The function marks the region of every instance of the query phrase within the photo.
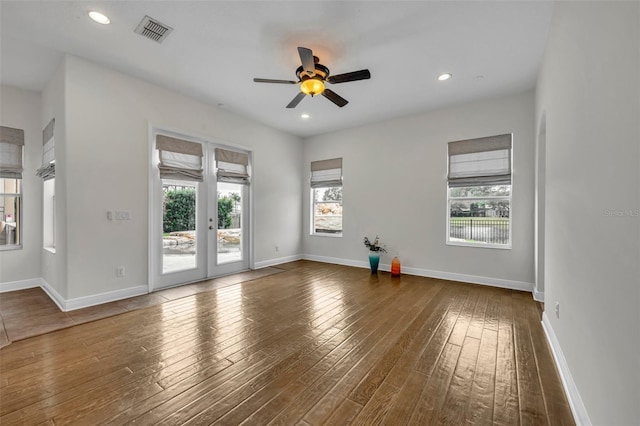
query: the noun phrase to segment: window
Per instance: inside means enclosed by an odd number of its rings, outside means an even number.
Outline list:
[[[450,142],[448,146],[449,154],[447,238],[447,244],[502,248],[511,248],[511,201],[512,197],[511,178],[511,156],[512,136],[508,134],[478,139]]]
[[[55,226],[55,179],[48,179],[43,182],[43,247],[50,252],[55,252],[56,243]]]
[[[244,237],[242,209],[243,201],[243,194],[246,194],[245,187],[250,183],[249,166],[249,157],[248,153],[232,151],[220,148],[215,148],[215,154],[217,182],[216,190],[217,196],[217,257],[218,264],[241,261],[244,253],[243,243]]]
[[[24,130],[0,126],[0,250],[21,248],[22,220],[22,154],[24,142]]]
[[[327,235],[342,236],[342,158],[328,160],[316,161],[311,163],[311,234],[314,235]]]
[[[156,140],[159,162],[158,167],[162,185],[162,236],[162,274],[197,268],[197,242],[196,217],[199,202],[198,197],[198,182],[203,182],[203,146],[198,143],[157,134]]]
[[[55,146],[54,133],[55,119],[52,119],[48,124],[43,131],[43,154],[41,167],[37,170],[36,174],[43,179],[43,246],[45,250],[55,253],[56,240],[55,227],[55,153]]]
[[[339,187],[320,187],[312,189],[313,194],[313,228],[312,233],[317,234],[325,234],[342,235],[342,186]]]
[[[13,246],[19,246],[21,237],[21,208],[22,204],[21,185],[21,179],[8,179],[0,178],[0,247],[6,248]]]

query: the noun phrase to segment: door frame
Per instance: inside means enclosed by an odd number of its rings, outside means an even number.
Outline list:
[[[214,156],[209,152],[214,146],[234,150],[241,150],[249,153],[249,166],[252,170],[253,151],[248,147],[237,144],[233,144],[210,137],[198,135],[178,129],[148,123],[148,274],[148,292],[174,287],[238,272],[234,271],[211,275],[209,245],[209,237],[202,241],[197,240],[196,261],[196,269],[178,272],[183,275],[183,279],[180,283],[162,284],[162,253],[161,236],[156,231],[162,227],[162,214],[155,206],[160,202],[161,192],[161,183],[157,166],[158,160],[155,144],[156,135],[161,134],[203,144],[203,165],[205,181],[198,184],[198,206],[196,215],[197,225],[205,229],[208,228],[208,218],[210,202],[209,185],[211,179],[215,179],[215,165],[211,160]],[[246,190],[248,202],[247,216],[243,221],[248,228],[242,232],[248,234],[245,239],[247,244],[246,251],[248,269],[254,269],[255,265],[254,254],[254,206],[253,185],[249,184]],[[217,253],[213,255],[217,264]]]

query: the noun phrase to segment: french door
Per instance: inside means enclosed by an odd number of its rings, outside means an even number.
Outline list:
[[[222,172],[216,173],[216,164],[227,164],[216,160],[216,152],[231,152],[248,158],[248,152],[231,148],[222,149],[221,145],[205,141],[190,140],[180,135],[179,137],[202,145],[202,180],[180,179],[180,175],[162,176],[157,166],[161,156],[155,148],[152,152],[151,179],[152,184],[150,230],[150,291],[247,270],[250,264],[249,254],[250,234],[249,220],[250,204],[250,187],[247,181],[221,180]]]
[[[214,185],[210,185],[209,204],[209,211],[207,229],[209,236],[207,240],[208,246],[208,277],[228,274],[248,269],[249,265],[248,256],[249,240],[248,236],[249,187],[245,184],[215,181]]]

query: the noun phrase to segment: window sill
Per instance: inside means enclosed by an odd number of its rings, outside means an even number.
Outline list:
[[[43,251],[44,250],[53,254],[56,254],[56,248],[54,247],[43,247]]]
[[[19,245],[10,245],[0,246],[0,251],[5,251],[20,250],[23,248],[21,244]]]
[[[502,250],[511,250],[513,246],[509,245],[498,245],[494,244],[476,243],[447,241],[445,245],[467,247],[480,248],[498,249]]]
[[[311,233],[310,236],[315,237],[321,237],[336,238],[340,238],[342,237],[342,233],[330,234],[332,233]]]

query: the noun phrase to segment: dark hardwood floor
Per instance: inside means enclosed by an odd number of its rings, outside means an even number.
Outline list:
[[[9,345],[12,341],[16,341],[89,322],[142,308],[161,304],[173,300],[239,283],[256,279],[282,272],[279,268],[267,267],[258,270],[242,272],[200,282],[162,290],[151,293],[112,302],[66,312],[61,311],[54,301],[40,287],[0,293],[0,348]]]
[[[368,270],[304,261],[279,266],[283,273],[190,295],[118,315],[15,342],[0,350],[0,425],[29,424],[114,424],[314,425],[319,424],[436,424],[561,425],[574,423],[540,323],[540,309],[528,293],[412,276],[392,278],[386,273],[371,275]]]

